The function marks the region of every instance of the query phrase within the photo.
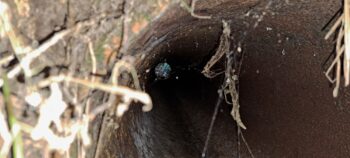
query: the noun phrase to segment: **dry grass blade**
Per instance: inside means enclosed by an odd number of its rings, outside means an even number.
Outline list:
[[[18,123],[17,119],[14,114],[13,107],[13,105],[10,97],[11,97],[10,87],[8,81],[7,74],[3,75],[4,84],[3,91],[3,95],[6,107],[7,112],[8,122],[11,132],[13,136],[13,144],[12,148],[13,152],[12,153],[14,158],[23,158],[23,143],[22,139],[21,128],[19,124]]]
[[[337,65],[336,70],[336,83],[335,87],[333,91],[333,96],[336,97],[338,96],[339,88],[340,84],[341,70],[341,62],[339,58],[338,60],[336,60]],[[338,33],[337,41],[336,46],[336,50],[337,56],[339,56],[344,53],[343,52],[341,48],[342,47],[341,45],[341,41],[343,37],[344,32],[342,28],[341,28],[339,32]]]
[[[36,49],[32,51],[23,57],[23,58],[20,62],[20,63],[24,69],[24,71],[27,77],[29,77],[33,75],[31,70],[30,69],[30,65],[33,60],[38,57],[42,54],[48,49],[57,43],[61,40],[66,36],[74,32],[75,32],[79,31],[82,27],[89,26],[93,25],[95,22],[94,20],[90,20],[86,21],[80,22],[73,27],[69,29],[63,30],[57,33],[55,33],[55,35],[47,41],[41,45]]]
[[[17,57],[18,57],[21,55],[26,53],[31,50],[31,48],[25,45],[24,41],[21,37],[20,35],[11,22],[12,18],[11,10],[10,9],[7,3],[0,1],[0,26],[5,32],[8,37],[13,48]]]
[[[325,74],[327,78],[331,83],[335,83],[335,87],[333,91],[333,96],[336,97],[338,96],[340,84],[341,76],[341,69],[343,66],[343,71],[345,83],[345,86],[348,86],[350,81],[349,74],[350,76],[350,9],[350,0],[344,0],[343,7],[343,13],[336,21],[327,33],[325,37],[325,39],[329,39],[329,38],[339,27],[339,31],[336,37],[336,56],[327,70]],[[330,73],[332,72],[333,69],[335,73],[335,78],[330,77]],[[342,57],[343,61],[341,63],[341,59]]]
[[[6,157],[11,147],[12,140],[12,136],[9,130],[8,126],[6,122],[5,117],[1,111],[0,112],[0,135],[3,140],[3,143],[0,152],[0,158],[2,158]]]
[[[330,36],[334,33],[339,26],[341,26],[341,24],[342,24],[344,19],[344,15],[342,14],[337,20],[331,28],[327,33],[328,34],[326,34],[324,39],[327,40],[328,40]]]
[[[345,49],[345,48],[343,45],[339,51],[337,51],[337,54],[335,58],[332,62],[328,69],[327,70],[325,74],[328,80],[332,83],[336,82],[336,78],[334,79],[332,79],[332,77],[330,75],[331,72],[337,62],[340,61],[340,58],[343,53]]]
[[[95,80],[95,76],[94,76],[97,72],[97,62],[94,50],[93,44],[90,38],[88,37],[86,37],[87,42],[88,40],[89,53],[91,58],[92,64],[92,72],[93,76],[91,80],[94,82]]]
[[[348,86],[350,81],[349,82],[350,68],[350,9],[350,0],[344,0],[344,43],[345,47],[344,66],[344,70],[345,86]]]

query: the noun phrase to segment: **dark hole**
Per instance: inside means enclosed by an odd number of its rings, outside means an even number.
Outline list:
[[[154,126],[148,127],[152,134],[153,138],[152,142],[149,146],[155,155],[164,156],[168,155],[177,156],[186,155],[195,157],[199,157],[202,151],[214,110],[218,97],[218,90],[222,82],[222,76],[214,79],[208,79],[202,74],[199,66],[190,67],[187,65],[176,65],[176,62],[170,62],[172,69],[171,77],[166,80],[156,80],[150,81],[147,90],[151,95],[154,105],[154,109],[150,112],[144,114],[147,119]],[[209,144],[208,154],[211,156],[234,156],[234,150],[229,150],[233,152],[222,152],[222,151],[235,148],[236,139],[235,134],[236,126],[230,114],[231,106],[226,104],[221,104],[212,135]]]
[[[219,17],[212,20],[199,20],[185,15],[180,17],[177,10],[159,20],[149,32],[143,34],[130,51],[144,55],[138,69],[143,83],[152,96],[155,107],[149,113],[143,113],[138,106],[128,112],[123,119],[115,140],[132,140],[132,145],[124,147],[125,141],[118,141],[119,144],[107,149],[114,153],[135,153],[141,157],[199,157],[202,149],[217,97],[217,90],[221,79],[211,80],[204,78],[196,69],[184,70],[189,67],[194,67],[201,70],[211,53],[215,52],[222,29],[221,19],[231,20],[232,44],[242,44],[242,49],[245,54],[239,80],[240,113],[247,129],[242,132],[255,157],[348,157],[350,124],[349,107],[349,93],[345,92],[335,100],[332,96],[332,88],[330,88],[322,70],[322,65],[332,51],[334,42],[323,40],[325,32],[320,30],[341,6],[333,1],[292,2],[288,4],[278,1],[228,1],[224,4],[218,6],[208,2],[208,8],[212,8],[212,15]],[[220,108],[224,112],[219,112],[209,146],[208,157],[238,157],[235,152],[240,153],[240,157],[250,157],[243,141],[237,141],[236,125],[230,114],[231,106],[222,103]],[[165,59],[175,70],[178,80],[173,76],[167,80],[155,81],[153,68]],[[260,16],[266,14],[262,20],[256,19],[255,15]],[[176,72],[176,67],[182,68]]]

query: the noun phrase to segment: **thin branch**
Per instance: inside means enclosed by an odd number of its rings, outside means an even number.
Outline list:
[[[207,16],[199,15],[195,13],[195,7],[198,0],[192,0],[191,5],[191,16],[201,19],[211,19],[211,16]]]
[[[121,73],[120,70],[122,67],[126,68],[128,72],[132,75],[134,85],[137,90],[141,90],[140,83],[138,77],[137,72],[134,66],[131,64],[123,60],[121,60],[117,62],[114,67],[113,70],[111,78],[113,85],[118,85],[118,77],[119,77]]]
[[[96,23],[95,22],[94,20],[88,20],[90,21],[86,21],[80,22],[76,25],[73,27],[69,29],[63,30],[57,33],[55,33],[55,35],[47,41],[41,45],[36,49],[25,55],[21,61],[20,60],[21,65],[23,65],[26,76],[29,77],[33,75],[31,70],[30,69],[30,65],[33,60],[38,57],[42,54],[48,49],[57,43],[67,35],[80,30],[80,28],[87,26],[90,26]]]
[[[110,85],[97,82],[93,82],[88,80],[79,79],[68,76],[62,75],[58,75],[60,76],[54,76],[50,77],[47,79],[40,82],[39,81],[38,87],[45,87],[54,82],[61,82],[63,81],[70,82],[82,85],[93,89],[97,89],[109,92],[115,94],[123,96],[129,98],[134,99],[143,103],[144,105],[142,108],[143,111],[150,111],[152,108],[152,102],[150,96],[146,93],[133,90],[127,87],[121,86]]]
[[[86,41],[87,39],[89,50],[89,54],[91,58],[92,64],[92,73],[93,75],[91,80],[94,82],[95,80],[95,75],[97,72],[97,62],[94,50],[93,44],[90,38],[89,37],[85,37]]]
[[[336,97],[338,96],[339,88],[340,84],[341,70],[341,63],[340,59],[337,60],[336,75],[336,83],[335,87],[333,91],[333,96]],[[336,46],[336,50],[337,56],[339,56],[344,52],[341,49],[341,41],[343,37],[344,32],[342,28],[338,33],[337,41]]]
[[[4,30],[10,41],[12,48],[13,48],[16,55],[16,56],[20,58],[20,56],[30,51],[31,49],[31,47],[25,45],[24,41],[22,37],[15,28],[11,22],[12,20],[12,15],[11,10],[6,2],[0,1],[0,27]]]
[[[337,54],[335,58],[328,69],[327,69],[326,73],[325,73],[328,80],[332,83],[333,83],[337,80],[336,79],[332,79],[330,76],[330,73],[331,71],[334,67],[337,62],[338,61],[339,61],[341,56],[343,53],[345,49],[345,48],[343,45]]]
[[[20,73],[21,69],[22,68],[18,65],[16,66],[11,70],[9,71],[7,75],[8,79],[13,79],[15,77]],[[4,82],[1,78],[0,80],[0,87],[2,87],[4,83]]]
[[[185,0],[180,0],[180,6],[182,7],[192,15],[190,16],[192,16],[199,19],[211,19],[211,16],[205,16],[199,15],[195,13],[195,7],[198,0],[192,0],[191,2],[191,6],[189,6]]]
[[[330,36],[334,33],[339,26],[341,26],[342,23],[344,19],[344,15],[342,14],[337,20],[331,28],[327,33],[328,34],[326,34],[324,39],[327,40],[328,40]]]
[[[3,57],[0,61],[0,66],[1,66],[13,60],[15,57],[14,55],[10,55],[6,57]]]

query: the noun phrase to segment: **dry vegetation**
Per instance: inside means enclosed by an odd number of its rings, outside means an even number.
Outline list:
[[[336,97],[338,96],[340,83],[341,79],[341,70],[343,67],[343,72],[345,84],[346,88],[350,83],[350,50],[349,46],[350,40],[350,1],[348,0],[344,0],[343,3],[343,10],[341,14],[334,24],[328,32],[325,37],[326,40],[330,38],[333,33],[337,32],[336,37],[336,46],[335,50],[336,54],[334,59],[332,63],[328,69],[327,68],[326,75],[327,79],[332,83],[335,83],[335,87],[333,92],[333,96]],[[332,78],[330,72],[331,74],[332,70],[334,70],[335,78]]]
[[[110,79],[104,80],[100,77],[97,77],[97,61],[93,44],[90,38],[81,33],[83,29],[96,25],[96,23],[109,16],[108,14],[102,14],[97,17],[83,21],[77,23],[73,26],[55,33],[50,39],[36,47],[25,45],[15,26],[12,24],[13,16],[7,3],[0,1],[1,31],[1,38],[9,37],[14,53],[7,56],[1,59],[1,74],[0,85],[3,89],[3,98],[5,107],[0,112],[0,135],[2,140],[0,157],[6,157],[10,152],[11,145],[13,147],[12,156],[17,158],[24,157],[22,133],[27,134],[33,142],[41,142],[41,147],[47,152],[53,150],[68,156],[71,145],[75,140],[80,144],[79,153],[79,157],[85,157],[85,148],[91,144],[90,136],[88,132],[89,124],[98,114],[115,105],[114,102],[109,101],[97,108],[92,109],[91,104],[91,95],[94,90],[100,90],[121,97],[116,107],[116,113],[117,117],[121,117],[128,109],[130,104],[134,101],[143,103],[143,111],[150,111],[152,108],[152,102],[149,95],[141,90],[135,68],[131,62],[130,57],[115,62]],[[90,72],[86,73],[79,73],[73,70],[54,74],[45,77],[36,78],[42,71],[41,67],[32,66],[35,60],[40,60],[41,56],[50,48],[67,37],[78,38],[85,42],[88,47],[90,58]],[[16,107],[26,108],[25,103],[38,110],[39,114],[34,125],[20,121],[15,114]],[[11,81],[23,72],[25,79],[25,83],[23,87],[25,91],[25,97],[14,96],[11,94],[12,86]],[[133,79],[133,84],[135,88],[126,87],[118,84],[119,76],[123,73],[130,73]],[[23,100],[21,105],[17,105],[12,101],[17,97]],[[17,64],[9,66],[11,61]],[[72,115],[72,117],[64,117],[62,116]],[[67,93],[72,95],[67,98]],[[69,66],[75,66],[74,63]]]

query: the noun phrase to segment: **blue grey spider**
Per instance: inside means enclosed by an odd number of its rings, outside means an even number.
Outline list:
[[[162,62],[158,64],[155,68],[156,81],[157,80],[165,80],[170,78],[171,70],[172,70],[170,65],[165,61],[166,62]]]
[[[197,67],[189,66],[182,66],[184,65],[176,66],[169,66],[171,65],[167,63],[166,60],[157,64],[154,69],[155,77],[155,81],[163,80],[174,79],[178,80],[179,79],[179,75],[181,75],[181,72],[190,71],[195,71],[200,72],[202,71],[196,68]]]

